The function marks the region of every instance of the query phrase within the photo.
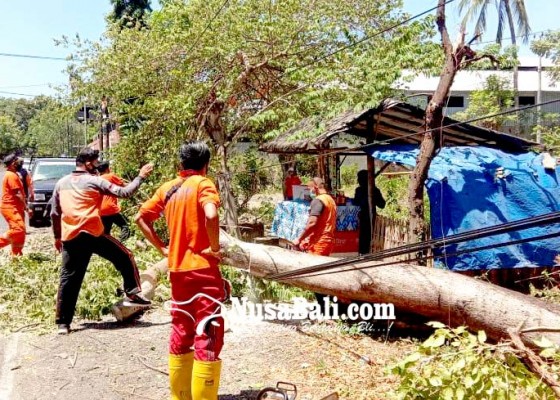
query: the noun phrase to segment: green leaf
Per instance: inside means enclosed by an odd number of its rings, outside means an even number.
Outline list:
[[[432,386],[437,387],[442,386],[442,382],[441,378],[437,377],[430,377],[429,380],[429,382]]]
[[[454,393],[452,388],[448,387],[447,387],[445,388],[444,388],[441,394],[442,398],[445,400],[454,400]]]
[[[543,336],[539,339],[537,339],[533,341],[535,345],[539,346],[537,347],[545,348],[554,347],[554,343],[550,341],[550,340]]]
[[[446,328],[446,324],[445,326],[443,323],[436,321],[431,321],[425,324],[427,325],[437,329],[440,328]]]
[[[416,352],[414,352],[406,357],[404,361],[404,363],[413,363],[419,360],[422,356],[420,353]]]
[[[435,334],[428,338],[423,344],[424,347],[433,348],[441,347],[445,342],[446,339],[444,335],[439,334]]]
[[[553,358],[557,353],[557,352],[554,348],[550,347],[546,348],[539,353],[540,356],[544,358]]]
[[[487,338],[485,331],[480,330],[479,332],[478,330],[478,342],[482,344],[486,342]]]

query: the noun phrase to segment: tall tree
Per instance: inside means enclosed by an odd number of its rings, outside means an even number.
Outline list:
[[[29,128],[27,134],[27,146],[35,150],[36,154],[43,156],[58,156],[65,154],[68,156],[74,155],[84,144],[84,128],[82,124],[78,123],[75,117],[75,108],[55,101],[51,101],[48,106],[39,112],[29,123]]]
[[[493,4],[497,7],[498,23],[496,34],[496,43],[501,44],[502,42],[504,29],[507,22],[509,29],[512,45],[516,47],[518,33],[523,39],[524,43],[528,42],[530,32],[529,19],[525,7],[524,0],[461,0],[459,7],[460,12],[466,10],[463,21],[463,25],[476,18],[477,20],[475,27],[475,36],[480,36],[486,29],[486,23],[488,8],[489,4]],[[514,107],[519,108],[518,87],[518,67],[514,64],[513,71],[513,88],[515,95]]]
[[[161,9],[153,12],[147,21],[149,29],[118,30],[111,26],[107,33],[108,45],[96,44],[77,52],[85,62],[76,66],[72,72],[82,77],[74,95],[98,98],[107,95],[113,103],[110,107],[118,119],[128,123],[123,129],[123,142],[115,152],[123,164],[134,165],[141,160],[158,158],[157,173],[169,175],[178,143],[187,138],[208,138],[214,147],[219,165],[217,178],[224,205],[226,225],[237,226],[237,201],[230,187],[231,175],[229,157],[232,147],[240,138],[249,137],[258,142],[292,126],[308,115],[333,116],[344,109],[377,106],[380,100],[394,92],[392,86],[405,68],[417,70],[439,62],[441,52],[428,39],[433,33],[432,18],[399,25],[407,16],[397,11],[401,5],[400,0],[289,0],[273,1],[251,0],[191,0],[166,0]],[[382,34],[378,32],[389,26],[395,27]]]
[[[0,156],[3,156],[12,151],[16,150],[18,141],[22,137],[21,132],[17,126],[13,119],[8,116],[0,115]]]
[[[413,240],[423,240],[425,236],[423,194],[424,196],[424,184],[428,176],[428,171],[432,161],[442,143],[443,109],[455,76],[459,70],[484,57],[493,59],[490,55],[477,56],[465,42],[464,24],[458,40],[454,47],[451,41],[445,22],[445,6],[446,0],[439,0],[437,12],[437,25],[441,36],[445,59],[438,86],[426,108],[425,117],[425,132],[417,158],[415,167],[409,181],[409,208],[410,216],[409,225]]]
[[[547,32],[538,39],[533,41],[531,44],[531,50],[539,56],[548,58],[552,61],[554,65],[548,72],[551,79],[556,82],[560,81],[560,34],[559,30],[554,32]]]
[[[113,7],[113,11],[109,14],[108,19],[113,22],[118,24],[122,28],[131,28],[138,25],[142,27],[146,26],[145,22],[148,13],[152,11],[150,3],[150,0],[110,0]]]

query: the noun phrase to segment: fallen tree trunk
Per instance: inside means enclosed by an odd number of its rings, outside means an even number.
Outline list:
[[[494,340],[509,339],[509,330],[521,331],[532,330],[522,335],[523,342],[532,346],[532,340],[544,336],[560,346],[560,333],[554,330],[560,328],[560,307],[529,296],[456,273],[438,269],[403,264],[375,267],[380,262],[361,262],[310,276],[291,278],[285,283],[328,295],[376,303],[392,303],[398,311],[417,314],[453,326],[466,325],[472,330],[483,330]],[[249,271],[252,275],[260,277],[334,261],[335,258],[311,255],[275,247],[242,242],[222,232],[220,236],[220,242],[224,255],[224,263]],[[357,270],[366,266],[372,266],[367,269]],[[353,269],[350,271],[340,272],[344,269]]]

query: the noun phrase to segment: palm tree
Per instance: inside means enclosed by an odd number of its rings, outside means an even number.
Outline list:
[[[486,19],[489,4],[495,4],[498,14],[498,24],[496,36],[496,41],[499,45],[502,43],[504,27],[506,23],[509,27],[512,46],[517,46],[516,33],[516,28],[522,38],[524,43],[528,43],[529,35],[531,30],[524,2],[524,0],[461,0],[459,7],[459,12],[461,13],[466,10],[463,20],[463,25],[476,18],[475,32],[475,36],[480,36],[486,29]],[[513,76],[513,85],[515,100],[515,108],[519,107],[518,92],[518,68],[514,65]],[[514,16],[517,21],[514,21]]]

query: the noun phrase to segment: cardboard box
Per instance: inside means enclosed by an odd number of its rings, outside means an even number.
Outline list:
[[[310,191],[308,187],[305,185],[294,185],[292,186],[293,194],[293,199],[296,200],[309,200]]]
[[[357,229],[353,231],[335,231],[334,234],[335,242],[334,246],[333,253],[337,253],[356,252],[358,251],[359,238]]]

